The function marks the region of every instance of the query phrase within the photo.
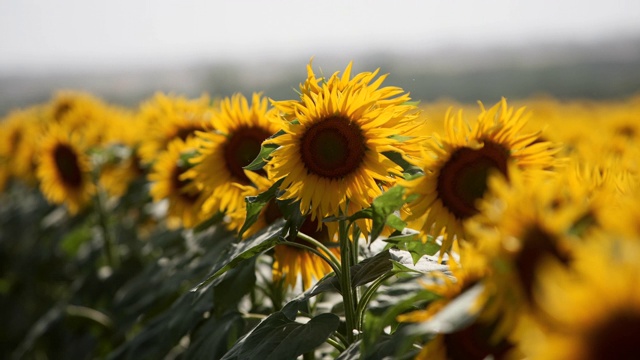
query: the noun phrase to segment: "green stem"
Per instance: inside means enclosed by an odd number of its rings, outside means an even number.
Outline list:
[[[341,290],[342,294],[345,311],[346,331],[345,335],[347,342],[349,345],[355,341],[357,335],[353,332],[359,333],[359,327],[355,317],[356,313],[356,302],[352,285],[351,272],[350,270],[352,265],[352,245],[349,239],[348,232],[348,225],[345,220],[339,220],[339,237],[341,256],[341,266],[343,270],[340,279]]]
[[[336,349],[341,353],[346,350],[346,347],[341,343],[331,338],[327,338],[326,342],[330,345],[334,347]]]
[[[96,210],[98,218],[98,223],[101,230],[103,236],[104,248],[104,253],[107,265],[113,268],[117,266],[117,259],[113,251],[113,240],[110,233],[107,220],[107,216],[105,213],[103,203],[103,192],[99,187],[94,197]]]
[[[328,247],[327,247],[321,242],[308,235],[298,231],[297,236],[298,237],[312,244],[326,253],[326,254],[331,260],[334,264],[339,265],[341,264],[341,261],[335,256],[333,252],[330,251]],[[340,271],[337,271],[336,274],[340,274]]]
[[[340,268],[339,263],[334,263],[333,261],[320,251],[316,249],[306,245],[295,242],[285,242],[284,245],[300,248],[311,252],[318,256],[331,266],[336,275],[336,276],[340,276],[341,272]]]
[[[374,281],[367,289],[363,294],[357,307],[356,312],[357,320],[361,327],[362,328],[364,321],[364,314],[369,303],[378,289],[381,284],[386,280],[394,275],[393,273],[387,273]]]

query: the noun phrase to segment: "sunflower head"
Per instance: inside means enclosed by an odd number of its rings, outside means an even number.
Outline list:
[[[445,137],[435,133],[433,139],[429,144],[420,165],[424,172],[424,176],[402,183],[407,190],[407,196],[417,196],[415,201],[409,204],[412,213],[409,220],[424,232],[436,236],[444,232],[445,236],[444,248],[449,249],[455,237],[464,240],[465,234],[461,222],[479,213],[478,203],[487,193],[489,177],[494,174],[509,178],[509,166],[514,163],[519,169],[540,170],[552,168],[556,163],[554,155],[558,150],[556,146],[548,142],[538,142],[539,132],[521,134],[527,119],[522,108],[516,111],[503,100],[488,110],[481,105],[481,111],[476,122],[471,126],[464,121],[462,110],[455,114],[449,113],[445,121]]]
[[[176,138],[169,143],[168,149],[159,156],[147,178],[152,182],[150,194],[155,202],[166,199],[168,203],[167,218],[169,227],[175,228],[181,225],[185,227],[193,227],[213,214],[202,210],[202,205],[208,195],[190,179],[185,178],[184,174],[191,168],[186,158],[196,151],[196,140],[192,139],[186,141]]]
[[[244,167],[248,165],[258,156],[263,141],[280,129],[269,120],[269,109],[267,100],[258,93],[254,93],[250,104],[243,95],[237,94],[221,100],[215,110],[210,124],[211,132],[197,132],[198,148],[198,155],[191,159],[192,168],[185,174],[186,178],[192,179],[211,195],[204,204],[205,211],[214,213],[220,211],[230,215],[243,210],[245,205],[244,198],[262,184],[254,184]]]
[[[398,138],[412,130],[415,106],[406,104],[410,97],[397,87],[381,87],[384,76],[374,80],[377,72],[359,74],[350,79],[351,64],[342,77],[335,75],[321,83],[310,70],[299,100],[273,102],[275,108],[280,111],[278,122],[284,134],[270,139],[265,143],[277,146],[268,162],[267,170],[274,180],[284,179],[281,188],[284,192],[282,199],[292,199],[300,202],[300,209],[303,214],[310,214],[313,221],[332,215],[346,214],[370,206],[371,200],[382,193],[379,183],[394,184],[402,169],[382,153],[393,151],[404,154]]]
[[[42,192],[49,201],[59,204],[65,204],[71,214],[75,214],[90,202],[95,190],[91,174],[91,168],[89,158],[77,144],[79,143],[78,136],[62,126],[52,123],[41,142],[37,172]]]
[[[171,94],[156,93],[153,98],[141,104],[138,115],[144,134],[139,150],[140,157],[145,164],[151,164],[160,152],[166,149],[169,142],[176,138],[185,141],[195,136],[195,132],[206,130],[209,125],[212,114],[209,97],[205,95],[195,99],[191,99]]]

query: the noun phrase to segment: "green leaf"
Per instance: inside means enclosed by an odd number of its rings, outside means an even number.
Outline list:
[[[171,307],[156,317],[140,332],[132,339],[124,343],[112,353],[108,355],[107,359],[158,359],[165,358],[167,354],[188,332],[195,328],[198,323],[202,321],[204,313],[210,310],[213,304],[210,290],[207,296],[199,296],[193,293],[185,293],[174,302]]]
[[[400,153],[392,151],[388,151],[381,153],[386,157],[398,165],[403,168],[403,173],[413,176],[417,174],[422,174],[423,172],[421,168],[417,166],[412,164],[403,157]]]
[[[375,241],[378,237],[387,223],[388,217],[396,211],[400,209],[405,203],[404,195],[404,188],[398,186],[394,186],[373,200],[372,205],[372,215],[373,223],[371,233],[371,241]]]
[[[279,145],[273,144],[262,144],[260,151],[256,158],[248,165],[242,168],[247,170],[256,171],[262,169],[266,164],[266,160],[270,155],[273,151],[279,147]],[[272,136],[273,137],[276,135]]]
[[[238,244],[234,244],[235,248],[227,255],[228,260],[214,268],[211,275],[190,291],[201,291],[214,284],[214,281],[229,270],[237,266],[242,262],[272,248],[283,241],[283,230],[284,220],[280,219],[273,224],[247,239]]]
[[[442,333],[451,333],[464,328],[474,322],[478,315],[476,311],[476,302],[485,289],[483,283],[478,283],[465,291],[450,302],[430,319],[424,322],[407,324],[396,331],[391,340],[396,349],[407,349],[417,339],[424,336]]]
[[[328,313],[320,314],[304,324],[293,321],[280,311],[272,314],[264,320],[255,328],[238,342],[231,349],[222,359],[227,360],[250,359],[294,359],[301,355],[312,351],[325,342],[328,337],[339,328],[340,322],[338,315]]]
[[[392,270],[391,256],[388,250],[385,250],[370,258],[367,258],[357,264],[353,265],[351,268],[352,286],[360,286],[368,283],[384,275]]]
[[[397,325],[397,316],[408,311],[415,310],[429,302],[439,298],[439,296],[425,289],[416,281],[416,276],[399,280],[391,284],[382,286],[378,289],[376,298],[370,304],[364,323],[365,327],[363,332],[364,336],[365,349],[370,353],[374,345],[378,343],[385,327],[392,325]]]
[[[449,273],[449,265],[441,264],[436,256],[429,256],[425,255],[420,257],[417,261],[414,261],[413,254],[408,251],[393,248],[388,250],[394,267],[394,271],[399,272],[413,272],[422,274],[426,274],[435,271]]]
[[[439,252],[442,246],[434,240],[433,237],[428,237],[427,242],[422,242],[418,233],[412,233],[410,234],[404,234],[387,238],[383,241],[393,244],[396,248],[410,252],[413,258],[414,264],[422,257],[426,255],[429,256],[433,256]]]
[[[222,212],[218,212],[212,216],[208,219],[198,224],[193,228],[193,232],[195,233],[199,233],[207,229],[213,225],[219,223],[224,217],[224,213]]]
[[[246,209],[247,213],[245,221],[242,227],[239,232],[239,237],[246,231],[257,221],[262,210],[268,203],[276,197],[278,189],[284,179],[280,179],[280,180],[274,183],[269,189],[262,193],[256,196],[245,197]]]
[[[220,359],[229,349],[229,342],[235,343],[238,335],[244,328],[244,322],[241,314],[237,312],[230,312],[219,318],[213,317],[208,318],[190,337],[190,344],[182,358],[187,359],[199,360]]]

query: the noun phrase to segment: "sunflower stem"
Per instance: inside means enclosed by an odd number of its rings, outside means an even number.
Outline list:
[[[354,296],[354,290],[352,286],[351,272],[350,269],[353,264],[352,251],[352,245],[349,239],[348,232],[348,223],[344,220],[339,220],[339,237],[341,257],[342,273],[340,277],[340,281],[341,289],[345,311],[346,333],[345,334],[348,345],[352,344],[356,339],[356,336],[359,332],[359,328],[356,317],[356,302]]]
[[[103,238],[103,249],[105,257],[106,262],[109,267],[114,268],[117,266],[117,260],[118,260],[113,251],[113,240],[111,236],[108,225],[107,218],[104,207],[103,192],[99,187],[94,198],[96,210],[98,218],[98,224],[101,230]]]
[[[361,328],[363,327],[364,319],[364,314],[369,303],[380,286],[383,282],[394,275],[393,273],[387,273],[374,281],[367,289],[362,295],[358,304],[356,311],[357,320]]]
[[[339,264],[334,263],[331,259],[326,256],[320,251],[315,248],[302,244],[294,242],[287,242],[283,244],[290,246],[300,248],[309,251],[318,256],[331,266],[332,270],[335,272],[336,276],[340,276],[341,272],[341,270]]]
[[[322,250],[337,267],[340,268],[342,262],[321,242],[308,235],[301,232],[297,232],[297,237],[308,242],[312,244],[317,248]],[[336,275],[340,273],[340,271],[336,271]],[[335,270],[333,266],[331,267]]]

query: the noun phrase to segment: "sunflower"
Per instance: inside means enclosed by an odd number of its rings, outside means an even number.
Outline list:
[[[130,111],[111,106],[109,109],[109,121],[106,127],[104,137],[104,145],[101,150],[103,154],[103,157],[99,171],[100,175],[99,182],[109,196],[118,197],[124,195],[132,181],[144,177],[144,170],[139,157],[136,151],[142,141],[144,134],[144,128],[142,122],[136,117]]]
[[[267,169],[274,181],[284,178],[281,188],[284,192],[280,199],[292,199],[300,202],[300,209],[303,214],[310,214],[312,220],[317,221],[328,216],[350,213],[368,207],[373,199],[382,193],[381,184],[393,184],[396,177],[401,175],[402,169],[382,153],[387,152],[396,152],[404,155],[400,138],[415,129],[415,106],[406,104],[410,97],[397,87],[380,87],[384,76],[373,81],[376,72],[359,74],[349,81],[350,64],[343,78],[334,76],[327,82],[317,85],[311,71],[307,81],[309,90],[302,92],[300,100],[273,102],[275,108],[281,111],[281,117],[278,122],[284,133],[264,143],[278,146],[271,154]]]
[[[511,164],[509,180],[501,176],[490,177],[488,193],[478,204],[479,213],[465,221],[464,227],[469,240],[487,260],[491,271],[485,280],[492,292],[493,301],[486,312],[503,315],[495,331],[503,335],[510,334],[529,314],[540,311],[534,297],[540,285],[539,270],[550,261],[569,267],[574,257],[574,251],[584,237],[598,229],[595,209],[603,204],[591,197],[587,187],[578,183],[568,174],[526,173]]]
[[[481,112],[473,128],[463,122],[462,111],[445,119],[445,138],[434,133],[434,140],[430,142],[420,164],[424,171],[424,176],[400,183],[406,188],[406,196],[418,196],[409,205],[411,215],[408,220],[425,234],[438,235],[445,233],[444,249],[449,249],[455,238],[464,239],[465,235],[462,225],[463,221],[478,213],[477,203],[486,193],[489,174],[498,173],[508,178],[509,163],[514,163],[523,169],[549,169],[557,163],[553,156],[559,149],[549,142],[538,142],[539,132],[520,134],[527,121],[523,108],[516,111],[508,106],[505,98],[487,111],[481,104]]]
[[[176,228],[181,225],[190,228],[207,219],[210,214],[202,211],[202,205],[207,196],[196,183],[188,179],[184,179],[184,174],[189,168],[189,164],[184,158],[196,151],[196,139],[190,139],[186,141],[176,138],[169,143],[167,150],[161,153],[147,177],[151,183],[150,194],[155,203],[165,199],[168,200],[167,220],[169,228]]]
[[[30,186],[37,186],[36,172],[37,162],[38,141],[46,129],[43,119],[44,110],[42,106],[34,106],[30,108],[12,111],[0,123],[0,160],[3,164],[4,170],[7,175],[7,181],[12,178],[18,179]]]
[[[599,237],[592,237],[578,253],[575,265],[570,270],[550,263],[540,274],[544,279],[538,299],[547,316],[540,321],[531,323],[521,329],[520,337],[529,359],[573,359],[588,360],[611,359],[640,359],[640,293],[637,286],[640,275],[640,247],[637,238],[628,239],[612,238],[609,233]]]
[[[257,93],[253,93],[251,106],[243,95],[236,94],[229,98],[223,99],[213,115],[211,125],[215,130],[211,132],[198,132],[199,148],[199,153],[189,161],[195,166],[185,174],[186,178],[192,179],[201,185],[211,195],[204,204],[204,211],[211,213],[219,212],[233,213],[245,207],[244,196],[245,186],[254,186],[242,167],[250,164],[259,154],[262,142],[279,130],[276,124],[270,121],[268,115],[268,101]]]
[[[58,204],[65,204],[70,214],[75,214],[90,202],[95,191],[95,187],[92,180],[91,171],[91,165],[88,157],[78,145],[80,141],[77,133],[73,133],[58,124],[52,123],[41,141],[38,160],[37,175],[40,182],[40,188],[45,197],[51,202]]]
[[[144,137],[139,150],[139,156],[144,164],[151,164],[161,152],[165,150],[169,142],[175,138],[179,138],[183,141],[195,136],[196,131],[206,130],[211,118],[210,98],[204,95],[196,99],[190,99],[180,96],[157,93],[154,97],[141,105],[138,116],[144,127]]]

